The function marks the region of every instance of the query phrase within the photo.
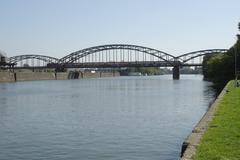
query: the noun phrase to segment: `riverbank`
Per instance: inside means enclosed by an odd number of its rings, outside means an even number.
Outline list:
[[[0,83],[3,82],[7,82],[26,81],[45,80],[60,80],[75,79],[88,78],[92,78],[111,77],[120,76],[119,72],[93,72],[95,73],[89,72],[56,72],[58,73],[50,72],[9,72],[0,72]]]
[[[239,116],[240,112],[240,88],[234,88],[234,81],[230,81],[225,87],[214,103],[211,106],[208,111],[200,121],[189,136],[187,138],[183,144],[182,155],[182,160],[188,160],[192,159],[196,160],[227,159],[240,159],[239,141],[240,135],[240,120]]]

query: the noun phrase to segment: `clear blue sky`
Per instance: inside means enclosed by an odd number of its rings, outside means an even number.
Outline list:
[[[240,0],[200,0],[196,1],[190,0],[0,0],[0,49],[6,52],[10,56],[22,54],[41,54],[54,56],[59,58],[74,51],[93,46],[98,45],[117,43],[123,43],[140,45],[154,48],[175,55],[202,49],[215,48],[228,48],[235,42],[238,31],[237,25],[240,20]]]

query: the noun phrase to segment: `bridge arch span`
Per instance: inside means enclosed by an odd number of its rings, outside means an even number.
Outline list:
[[[183,64],[187,62],[196,58],[201,57],[207,55],[214,54],[225,53],[229,50],[227,49],[206,49],[208,50],[203,50],[195,51],[180,55],[181,56],[176,57],[177,60]]]
[[[64,57],[59,60],[60,63],[76,63],[79,59],[83,58],[92,54],[96,54],[92,57],[92,59],[95,55],[95,59],[100,59],[95,61],[100,61],[102,56],[102,60],[103,59],[103,55],[99,55],[101,54],[99,53],[105,52],[105,54],[109,54],[109,61],[137,61],[137,56],[139,56],[139,53],[146,54],[146,55],[154,57],[156,59],[157,59],[167,62],[165,63],[170,63],[170,60],[174,58],[176,58],[175,57],[165,52],[150,48],[141,46],[125,44],[107,44],[109,45],[104,45],[96,46],[80,50],[72,53]],[[120,59],[114,58],[115,55],[116,58],[118,53],[118,50],[121,55],[122,53],[122,58]],[[132,60],[129,60],[129,57],[133,57],[136,59]],[[129,54],[135,54],[135,58],[133,55],[129,56]],[[144,57],[139,57],[142,58],[144,61]],[[109,51],[111,50],[112,52]],[[97,54],[98,52],[98,56]]]
[[[26,55],[21,55],[10,57],[9,56],[8,60],[10,63],[14,63],[18,64],[19,62],[23,62],[25,60],[29,60],[32,62],[30,63],[28,64],[35,65],[33,64],[37,62],[33,62],[36,60],[41,61],[47,63],[56,63],[60,60],[59,59],[54,57],[42,55],[28,54],[24,54]]]

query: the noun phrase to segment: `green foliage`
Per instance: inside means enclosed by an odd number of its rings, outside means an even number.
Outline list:
[[[240,111],[240,88],[234,88],[234,81],[231,81],[230,85],[228,85],[228,91],[225,95],[223,99],[220,103],[218,107],[213,120],[210,124],[208,129],[204,135],[199,146],[195,156],[194,155],[194,160],[240,160],[240,152],[239,148],[240,144],[239,137],[240,139],[240,115],[239,117]]]
[[[207,69],[208,78],[212,80],[213,82],[218,83],[223,82],[225,83],[229,81],[229,80],[234,78],[234,59],[230,56],[226,54],[220,54],[213,56],[207,61],[207,65],[208,71]]]
[[[202,73],[202,69],[197,67],[193,68],[186,66],[181,68],[180,69],[180,73],[183,74],[201,74]]]
[[[237,70],[239,70],[240,72],[240,40],[238,36],[238,39],[235,45],[229,49],[227,53],[223,54],[208,55],[204,57],[203,64],[203,72],[204,78],[213,82],[217,88],[221,90],[229,80],[234,79],[235,75],[235,53],[236,51],[237,63]]]

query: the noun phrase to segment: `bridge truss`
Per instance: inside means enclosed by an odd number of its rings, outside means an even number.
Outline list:
[[[59,59],[53,57],[42,55],[27,54],[25,55],[21,55],[15,56],[8,58],[8,62],[11,63],[17,64],[16,65],[16,67],[45,67],[48,65],[46,64],[53,63],[58,63]]]
[[[191,52],[184,54],[181,55],[176,57],[176,58],[180,63],[181,61],[181,65],[186,65],[191,66],[198,65],[202,65],[203,58],[205,55],[216,54],[226,53],[229,50],[225,49],[210,49],[206,50],[202,50]]]
[[[36,55],[32,54],[26,55],[22,55],[11,57],[8,60],[9,63],[13,63],[17,64],[16,67],[42,67],[55,68],[59,67],[68,68],[101,68],[128,67],[163,67],[186,66],[201,66],[202,64],[203,56],[211,54],[227,53],[227,49],[214,49],[202,50],[191,52],[177,56],[177,57],[167,53],[159,50],[141,46],[124,44],[110,44],[106,45],[96,46],[80,50],[72,53],[60,59],[48,56],[42,55]]]
[[[111,44],[109,45],[104,45],[92,47],[77,51],[70,54],[60,59],[60,62],[65,63],[87,62],[122,62],[143,61],[156,61],[156,60],[160,61],[160,60],[168,62],[171,59],[175,57],[162,51],[146,47],[139,46],[135,45],[115,44]]]

